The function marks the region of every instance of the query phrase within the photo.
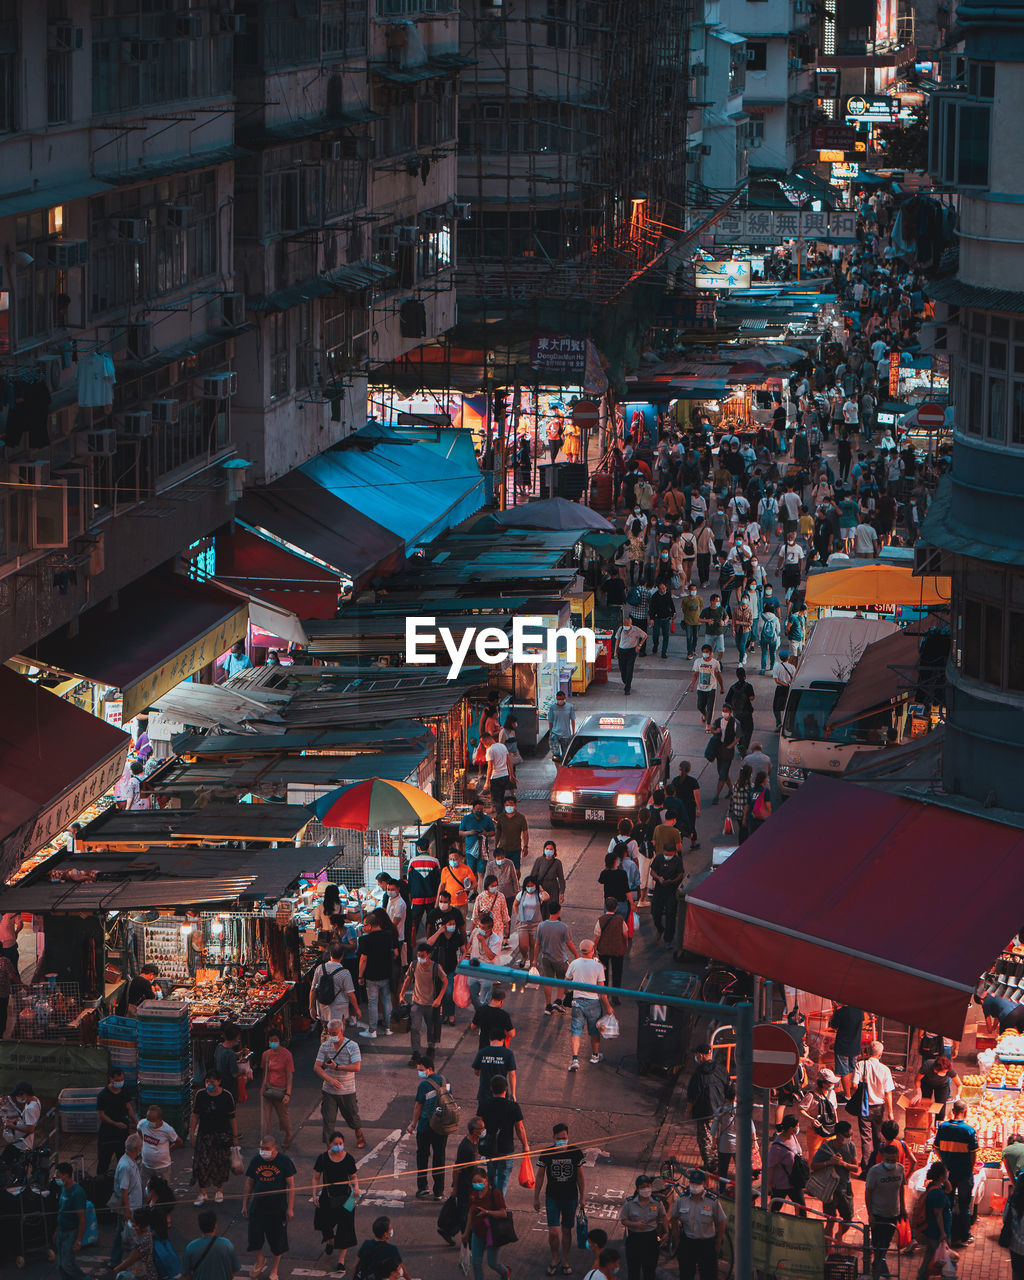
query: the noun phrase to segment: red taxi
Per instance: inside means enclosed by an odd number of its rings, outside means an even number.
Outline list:
[[[639,714],[601,714],[589,716],[580,724],[561,761],[551,790],[549,802],[550,820],[553,825],[571,821],[616,822],[625,816],[633,817],[659,785],[668,778],[671,759],[671,742],[669,733],[650,718]]]

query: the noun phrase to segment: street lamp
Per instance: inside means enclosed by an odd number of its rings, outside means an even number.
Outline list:
[[[733,1026],[736,1034],[737,1096],[737,1141],[735,1181],[737,1192],[735,1207],[736,1234],[734,1259],[736,1280],[753,1280],[752,1249],[753,1197],[742,1189],[752,1185],[753,1081],[753,1046],[754,1006],[750,1003],[728,1006],[666,994],[584,983],[530,974],[526,971],[503,966],[485,964],[475,961],[461,962],[455,971],[473,979],[568,989],[598,995],[625,997],[632,1000],[684,1008],[695,1013],[717,1017]]]

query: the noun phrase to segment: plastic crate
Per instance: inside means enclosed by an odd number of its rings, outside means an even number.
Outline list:
[[[99,1128],[99,1119],[96,1113],[91,1114],[84,1112],[61,1112],[59,1118],[60,1130],[66,1134],[86,1134],[97,1133]]]
[[[109,1016],[100,1020],[98,1024],[98,1030],[100,1037],[107,1035],[133,1040],[137,1037],[138,1024],[136,1019],[114,1016]]]

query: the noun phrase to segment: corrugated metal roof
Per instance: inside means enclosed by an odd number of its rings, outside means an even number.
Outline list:
[[[235,901],[255,883],[256,875],[244,875],[227,878],[207,879],[172,879],[85,883],[42,883],[9,889],[0,895],[3,911],[24,912],[66,911],[79,912],[156,908],[183,904],[195,905],[202,903]]]
[[[115,182],[92,177],[65,183],[57,187],[46,187],[30,191],[0,196],[0,218],[12,216],[56,205],[67,205],[76,200],[93,196],[112,189]]]
[[[1016,313],[1024,313],[1024,292],[977,286],[955,277],[928,282],[925,287],[926,293],[937,300],[953,306],[965,306],[988,310]]]
[[[338,731],[313,729],[280,734],[255,734],[179,735],[174,744],[175,752],[198,757],[226,757],[234,755],[277,754],[284,755],[307,750],[325,750],[415,743],[430,734],[422,723],[412,720],[401,720],[378,729],[358,731]]]
[[[169,810],[106,810],[83,829],[79,838],[83,844],[144,842],[163,843],[176,840],[191,842],[203,839],[250,840],[259,841],[290,840],[299,834],[311,818],[304,806],[235,804],[211,804],[201,808]]]
[[[249,151],[237,145],[229,145],[201,153],[183,156],[173,156],[122,172],[100,175],[102,181],[112,186],[124,186],[142,183],[152,179],[180,174],[218,165],[227,161],[250,155]]]
[[[338,267],[326,273],[324,278],[333,289],[343,292],[356,292],[381,283],[396,276],[396,272],[388,266],[365,258],[355,263]]]

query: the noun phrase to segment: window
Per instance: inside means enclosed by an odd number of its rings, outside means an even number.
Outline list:
[[[1024,447],[1024,382],[1016,381],[1012,385],[1012,415],[1010,427],[1010,444]]]
[[[456,0],[377,0],[377,11],[379,16],[385,17],[450,12],[456,7]]]
[[[546,31],[546,42],[548,47],[560,49],[566,48],[568,44],[568,31],[569,5],[567,0],[547,0],[547,18],[555,20],[547,22]]]
[[[767,41],[754,41],[747,44],[747,69],[751,71],[765,71],[767,67]]]
[[[272,400],[288,395],[290,388],[289,380],[290,366],[288,339],[288,315],[284,311],[270,315],[269,334],[270,368],[270,393]]]
[[[176,36],[176,15],[170,7],[154,5],[139,13],[94,18],[92,26],[92,107],[95,114],[188,99],[218,96],[231,92],[234,36],[225,32],[200,41]],[[136,7],[126,3],[118,6],[118,12]]]
[[[952,655],[963,676],[996,688],[1016,693],[1024,693],[1024,614],[1020,611],[1024,600],[1024,574],[1017,568],[1005,570],[984,568],[967,561],[959,570],[954,582],[954,614],[958,642]]]
[[[59,124],[68,122],[71,117],[71,85],[72,53],[49,52],[46,61],[47,119],[47,124]]]
[[[424,215],[425,228],[421,233],[417,247],[416,273],[418,280],[435,275],[449,267],[452,261],[452,235],[450,226],[446,220],[442,210]]]
[[[0,0],[0,133],[12,132],[19,127],[19,90],[20,42],[18,16],[19,6],[15,0]]]
[[[365,206],[367,187],[367,162],[355,154],[363,147],[368,150],[369,138],[342,139],[343,150],[351,148],[354,153],[351,157],[345,156],[337,162],[329,161],[324,164],[324,193],[325,215],[329,217],[352,212]]]
[[[1005,440],[1006,428],[1006,405],[1005,401],[1006,389],[1005,379],[989,379],[986,425],[986,439],[1001,443]]]
[[[936,180],[944,185],[960,187],[966,186],[984,188],[988,186],[991,136],[991,103],[973,99],[961,93],[932,95],[929,169]]]
[[[746,44],[732,46],[731,51],[729,73],[729,85],[728,90],[730,94],[737,94],[743,91],[745,84],[745,77],[747,66]]]
[[[1011,332],[1011,318],[974,309],[961,315],[962,354],[953,364],[951,382],[952,398],[958,409],[957,421],[966,435],[983,438],[991,443],[1019,448],[1024,445],[1024,348],[1019,341],[1024,335],[1024,324],[1019,324],[1016,332]]]
[[[979,99],[991,101],[994,97],[995,64],[970,60],[967,63],[966,76],[968,95]]]
[[[404,101],[397,102],[386,108],[388,112],[386,118],[375,123],[375,154],[383,157],[399,155],[414,150],[416,134],[415,123],[415,102],[410,98]]]
[[[325,56],[343,56],[347,58],[366,53],[368,30],[367,0],[324,0],[322,11],[322,51]]]

